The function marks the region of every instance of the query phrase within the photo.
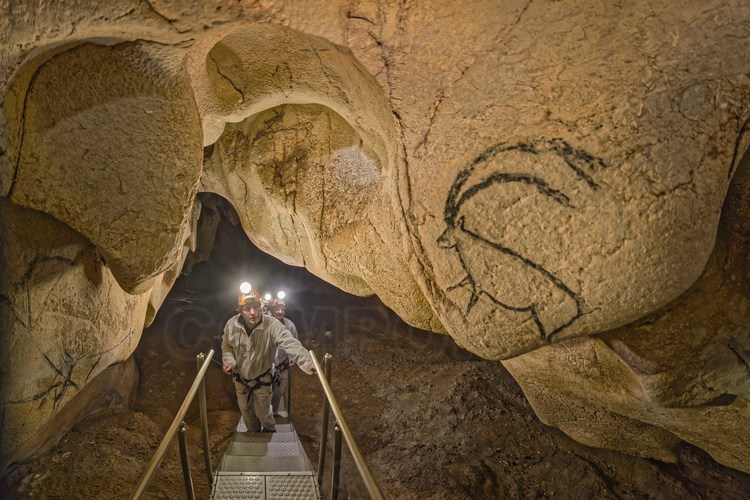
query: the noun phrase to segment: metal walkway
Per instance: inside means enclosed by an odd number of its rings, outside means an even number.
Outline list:
[[[259,500],[320,499],[316,475],[292,424],[276,424],[276,433],[256,433],[242,432],[246,429],[240,418],[240,423],[215,474],[211,499],[255,499]]]
[[[195,499],[193,483],[190,469],[185,419],[191,403],[198,394],[206,477],[212,485],[211,499],[281,499],[317,500],[321,498],[320,491],[322,476],[316,475],[292,424],[277,423],[275,433],[247,433],[241,418],[234,435],[216,473],[212,474],[205,385],[205,375],[214,353],[211,349],[206,356],[202,353],[197,354],[198,374],[160,444],[142,474],[131,496],[131,500],[141,500],[173,440],[178,437],[183,476],[188,499]],[[323,367],[313,351],[309,351],[325,395],[321,433],[321,450],[318,466],[320,473],[324,472],[330,411],[334,416],[334,442],[331,487],[331,500],[338,499],[342,440],[346,443],[372,500],[384,499],[352,435],[330,387],[331,373],[331,354],[325,354]]]

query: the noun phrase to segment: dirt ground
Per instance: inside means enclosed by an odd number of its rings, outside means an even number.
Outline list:
[[[457,347],[450,338],[410,328],[376,300],[350,297],[298,270],[277,270],[273,276],[291,290],[287,315],[296,323],[305,343],[321,358],[327,352],[333,355],[333,388],[360,448],[386,499],[576,498],[702,498],[745,499],[750,497],[750,476],[719,465],[701,451],[686,444],[681,450],[679,464],[668,464],[583,446],[539,421],[514,380],[500,364],[483,360]],[[195,353],[219,348],[222,325],[232,313],[232,292],[223,297],[215,291],[226,287],[225,275],[234,279],[242,272],[217,262],[196,268],[192,274],[179,279],[153,326],[146,330],[135,354],[141,378],[132,408],[107,408],[79,423],[53,451],[16,469],[0,483],[3,498],[79,499],[128,498],[181,404],[197,371]],[[232,385],[214,362],[207,373],[210,445],[214,469],[224,452],[239,417]],[[317,464],[323,396],[316,378],[295,369],[292,373],[292,419],[313,464]],[[146,498],[174,499],[186,496],[175,442],[148,489]],[[187,417],[192,476],[197,499],[211,495],[205,472],[197,404],[193,405]],[[369,498],[346,450],[342,467],[341,498]],[[325,470],[324,493],[329,494],[331,453]],[[255,266],[271,269],[274,263],[255,256]]]

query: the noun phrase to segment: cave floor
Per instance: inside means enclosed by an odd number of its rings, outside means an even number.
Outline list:
[[[540,422],[515,382],[499,363],[482,360],[457,347],[450,338],[409,328],[375,300],[356,305],[356,323],[348,323],[345,335],[330,323],[301,332],[306,343],[320,358],[326,351],[333,355],[333,388],[359,446],[386,498],[402,499],[523,498],[748,498],[750,476],[719,465],[704,453],[686,444],[681,450],[679,464],[668,464],[584,446]],[[135,354],[141,376],[137,396],[131,409],[109,408],[80,422],[53,451],[17,468],[0,485],[7,498],[128,498],[187,392],[196,371],[195,353],[219,347],[221,326],[189,318],[178,306],[147,330]],[[230,378],[222,373],[218,364],[212,364],[207,375],[210,439],[214,469],[219,462],[239,418]],[[292,418],[312,462],[317,465],[322,408],[322,392],[315,377],[307,376],[295,367],[292,378]],[[152,482],[145,498],[186,498],[175,442]],[[195,403],[188,416],[188,439],[196,498],[207,498],[210,492],[204,470],[197,407]],[[344,451],[341,498],[369,498],[349,454]],[[328,496],[331,457],[329,453],[323,493]],[[168,332],[180,316],[179,336]]]

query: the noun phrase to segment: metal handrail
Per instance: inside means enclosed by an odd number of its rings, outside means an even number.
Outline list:
[[[287,370],[287,394],[283,397],[285,397],[286,410],[289,417],[291,418],[292,413],[291,409],[292,389],[292,371],[289,367]]]
[[[210,448],[206,398],[205,378],[200,383],[198,398],[199,396],[199,406],[200,418],[202,425],[202,431],[204,455],[204,462],[209,486],[213,481]],[[205,359],[205,355],[203,353],[199,353],[196,358],[198,371],[200,371],[202,365]],[[212,356],[207,359],[212,360]]]
[[[196,378],[165,436],[161,442],[155,453],[142,475],[131,497],[131,500],[140,499],[144,493],[153,477],[163,458],[169,446],[180,428],[182,427],[184,433],[184,419],[193,400],[200,387],[202,386],[208,366],[213,357],[214,352],[212,348],[208,353],[205,360],[198,373]],[[188,496],[193,492],[188,491]]]
[[[318,471],[320,471],[318,475],[318,487],[322,489],[323,477],[323,471],[325,470],[326,450],[327,439],[329,424],[330,404],[329,406],[327,396],[324,397],[321,434],[319,454]],[[331,364],[330,361],[332,357],[330,354],[326,353],[324,357],[324,367],[323,374],[330,386],[332,374]],[[316,371],[320,374],[320,369]]]
[[[323,388],[325,396],[342,434],[371,498],[380,500],[384,498],[377,485],[347,425],[342,412],[337,402],[323,369],[314,352],[311,350],[309,351],[316,369],[317,375]],[[323,470],[318,473],[322,474]],[[326,354],[327,357],[331,356]]]

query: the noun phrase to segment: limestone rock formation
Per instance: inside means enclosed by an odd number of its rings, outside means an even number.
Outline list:
[[[127,377],[118,382],[110,377],[96,378],[111,366],[126,361],[139,342],[149,294],[131,295],[122,291],[94,245],[73,230],[46,214],[18,207],[1,198],[0,209],[4,237],[0,245],[0,264],[3,270],[3,278],[0,284],[2,335],[1,363],[2,369],[0,447],[3,451],[2,469],[15,460],[24,458],[46,447],[48,439],[61,438],[65,431],[81,417],[89,401],[100,401],[108,391],[117,391],[126,402],[134,382],[126,383]],[[84,390],[96,379],[99,393]]]
[[[22,458],[47,422],[102,369],[129,356],[199,239],[199,191],[223,196],[235,207],[246,234],[261,248],[288,263],[302,266],[352,294],[375,294],[413,326],[451,334],[458,344],[486,358],[502,360],[518,379],[542,419],[586,443],[668,460],[679,438],[698,445],[727,465],[750,471],[749,446],[738,435],[748,424],[748,342],[745,179],[738,166],[750,143],[750,77],[748,51],[750,4],[732,1],[668,3],[645,0],[612,6],[593,0],[575,2],[482,1],[457,11],[451,3],[272,1],[215,5],[181,0],[158,2],[81,2],[56,9],[43,2],[0,1],[0,90],[0,190],[3,218],[2,349],[7,358],[3,375],[2,458]],[[734,178],[733,201],[724,204]]]
[[[666,308],[632,325],[587,338],[546,347],[503,362],[519,382],[538,415],[547,424],[558,427],[579,441],[633,453],[657,443],[650,455],[666,460],[674,460],[672,446],[679,438],[703,448],[720,462],[744,470],[750,470],[748,451],[750,440],[746,430],[750,417],[750,339],[748,332],[750,314],[748,259],[750,255],[750,158],[749,154],[736,174],[726,202],[716,247],[702,276],[692,288]],[[610,425],[589,425],[591,420],[602,423],[611,419]]]
[[[348,51],[325,40],[276,26],[256,25],[226,36],[207,55],[205,72],[217,82],[209,87],[214,93],[201,93],[198,103],[204,117],[204,132],[206,138],[217,138],[206,161],[202,189],[220,194],[233,203],[250,238],[262,249],[290,264],[306,266],[311,272],[349,292],[360,295],[376,294],[405,320],[425,328],[442,331],[399,252],[388,251],[399,244],[387,186],[389,167],[395,163],[396,131],[381,88]],[[191,74],[198,74],[201,69],[192,67]]]
[[[71,227],[95,244],[123,288],[130,291],[151,288],[149,279],[166,270],[179,260],[201,169],[200,124],[185,70],[173,61],[174,56],[152,44],[124,43],[109,47],[85,44],[60,53],[38,68],[26,94],[21,150],[11,195],[12,203],[48,213]]]

